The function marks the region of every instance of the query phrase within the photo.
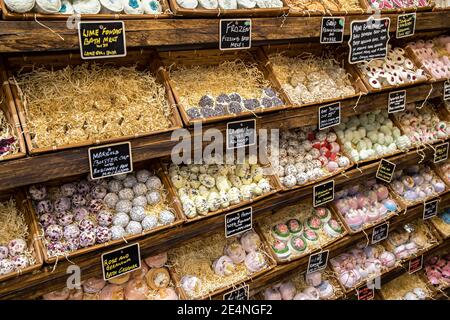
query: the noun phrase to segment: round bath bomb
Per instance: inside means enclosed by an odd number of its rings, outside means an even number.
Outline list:
[[[119,200],[119,198],[117,194],[115,193],[107,193],[103,200],[107,207],[111,209],[114,209],[116,205]]]
[[[87,217],[89,214],[88,210],[84,207],[80,207],[73,210],[74,216],[75,221],[80,221]]]
[[[144,219],[142,220],[141,225],[142,223],[143,230],[148,230],[152,229],[156,227],[158,223],[158,219],[153,215],[146,215]]]
[[[36,201],[42,200],[46,197],[47,193],[45,186],[41,185],[34,185],[29,188],[29,192],[31,196],[32,199]]]
[[[148,189],[144,183],[138,183],[134,185],[133,190],[135,196],[141,196],[146,194]]]
[[[113,219],[113,214],[110,212],[105,210],[101,210],[97,215],[97,220],[99,225],[102,226],[108,227],[112,223]]]
[[[56,219],[53,215],[49,214],[43,214],[39,217],[39,221],[41,225],[45,228],[52,224],[56,224]]]
[[[102,226],[98,226],[96,229],[95,233],[96,237],[96,241],[99,243],[104,243],[110,241],[112,236],[111,230],[107,227]]]
[[[72,203],[73,207],[78,208],[86,205],[86,199],[83,195],[79,194],[76,194],[72,196]]]
[[[147,170],[143,169],[136,172],[136,178],[139,183],[146,183],[149,178],[151,175],[151,173]]]
[[[124,5],[124,12],[127,14],[143,14],[144,12],[144,11],[141,0],[125,0],[123,1]]]
[[[39,215],[46,213],[50,213],[54,211],[53,205],[50,200],[42,200],[38,202],[36,206],[36,210]]]
[[[65,213],[58,217],[58,221],[61,226],[66,226],[72,223],[73,223],[74,219],[74,215],[70,213]]]
[[[282,300],[282,298],[281,294],[278,289],[277,289],[273,287],[271,288],[267,288],[264,292],[264,296],[265,300]]]
[[[127,234],[129,234],[133,235],[134,234],[138,234],[142,233],[142,227],[140,223],[136,221],[130,221],[127,226],[126,229]]]
[[[61,197],[56,200],[54,204],[54,209],[55,211],[60,213],[63,212],[70,210],[71,206],[71,200],[67,197]]]
[[[8,247],[6,246],[0,246],[0,260],[5,259],[8,257],[9,253]]]
[[[115,240],[123,238],[125,235],[125,229],[121,226],[115,225],[110,229],[111,231],[111,235],[113,240]]]
[[[113,225],[118,226],[120,226],[124,228],[127,226],[130,220],[130,218],[127,213],[120,212],[116,214],[113,219]]]
[[[181,286],[186,293],[190,296],[194,296],[200,289],[202,285],[201,280],[198,278],[194,276],[186,275],[188,276],[183,276],[181,280]]]
[[[3,259],[1,260],[0,261],[0,275],[4,275],[13,272],[15,269],[15,265],[12,260],[8,259]]]
[[[205,9],[216,9],[218,6],[218,1],[216,0],[198,0],[200,7],[201,7]]]
[[[216,274],[222,277],[224,276],[228,276],[234,273],[236,269],[236,268],[233,262],[228,256],[225,255],[220,257],[213,262],[212,268]]]
[[[12,240],[8,243],[8,247],[9,255],[13,257],[14,256],[20,255],[24,253],[25,252],[27,248],[27,244],[25,240],[23,239],[18,238]]]
[[[85,180],[82,180],[77,183],[77,193],[81,194],[82,195],[87,195],[90,191],[90,186],[89,182]]]
[[[107,192],[107,189],[101,185],[96,185],[98,186],[93,187],[91,191],[91,194],[94,199],[102,199],[106,196]]]
[[[87,247],[94,245],[96,241],[96,234],[94,230],[88,230],[90,231],[85,231],[81,232],[79,237],[80,245],[80,246],[84,248]]]
[[[166,225],[174,222],[175,220],[175,216],[171,211],[167,210],[162,210],[159,214],[159,222],[164,225]]]
[[[247,269],[251,272],[258,272],[264,268],[267,264],[266,260],[263,254],[257,251],[251,251],[246,257],[244,262]]]
[[[134,196],[134,193],[132,189],[130,188],[125,188],[121,190],[120,190],[118,195],[120,200],[129,200],[129,201],[133,200]]]
[[[137,183],[137,179],[134,175],[130,174],[123,180],[123,184],[125,188],[130,188],[130,189],[134,187]]]
[[[8,9],[14,12],[21,13],[25,13],[31,11],[35,5],[35,0],[5,0],[5,4]]]
[[[158,204],[161,200],[161,196],[159,192],[160,191],[152,191],[148,193],[147,193],[146,197],[147,199],[147,203],[150,205],[154,205]]]
[[[121,181],[114,179],[113,179],[108,182],[108,190],[113,193],[118,193],[122,188],[123,190],[123,185]]]
[[[29,259],[24,255],[19,255],[12,258],[12,262],[14,263],[16,269],[22,269],[28,267],[30,263]]]
[[[131,201],[127,200],[121,200],[116,204],[116,208],[115,208],[117,212],[121,212],[128,213],[130,212],[132,208],[132,204]]]
[[[122,1],[120,0],[99,0],[102,6],[102,8],[101,12],[107,14],[116,14],[121,13],[124,9],[124,5]]]
[[[64,237],[67,239],[71,239],[78,238],[80,233],[79,227],[75,224],[70,224],[64,227]]]
[[[79,222],[79,227],[81,231],[90,231],[94,229],[95,225],[93,221],[88,218],[85,218]]]
[[[147,203],[147,199],[145,195],[135,197],[132,201],[132,205],[135,206],[137,206],[146,207]]]
[[[130,216],[132,220],[140,222],[144,219],[146,215],[144,207],[143,207],[136,206],[131,209]]]
[[[52,241],[60,241],[63,235],[63,228],[60,226],[56,224],[52,224],[48,226],[45,231],[45,234],[48,239]]]
[[[148,189],[149,190],[157,190],[161,189],[162,185],[162,183],[159,177],[155,176],[150,176],[146,182],[146,186]]]

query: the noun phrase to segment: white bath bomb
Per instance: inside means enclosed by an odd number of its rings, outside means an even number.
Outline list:
[[[7,8],[12,11],[14,12],[21,13],[25,13],[31,11],[35,5],[35,0],[5,0],[4,2]]]
[[[158,220],[154,215],[147,215],[142,221],[141,223],[144,230],[149,230],[154,228],[157,226]]]
[[[125,229],[127,234],[137,234],[142,233],[142,227],[140,223],[136,221],[130,221]]]
[[[125,228],[128,224],[130,220],[130,218],[127,213],[120,212],[116,214],[113,219],[113,225],[115,226],[119,226]]]
[[[175,220],[175,216],[171,211],[167,210],[162,210],[159,215],[159,222],[164,225],[170,224],[174,222]]]
[[[145,217],[146,215],[144,207],[136,206],[134,206],[131,210],[130,215],[131,219],[135,221],[141,222]]]
[[[176,0],[177,4],[181,7],[187,9],[193,9],[197,7],[198,5],[198,1],[196,0]]]

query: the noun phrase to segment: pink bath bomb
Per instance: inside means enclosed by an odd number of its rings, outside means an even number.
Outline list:
[[[386,199],[388,199],[387,198],[389,194],[388,189],[384,186],[379,186],[376,191],[377,193],[378,201],[380,201],[380,202]]]
[[[339,168],[338,164],[334,161],[330,161],[329,163],[328,161],[327,167],[328,171],[333,172]]]

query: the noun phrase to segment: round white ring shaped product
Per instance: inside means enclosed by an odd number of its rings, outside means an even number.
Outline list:
[[[143,14],[144,12],[144,8],[143,10],[142,4],[140,0],[124,0],[124,10],[126,14]]]
[[[199,6],[205,9],[217,9],[219,5],[218,0],[198,0]]]
[[[162,7],[159,1],[157,0],[143,0],[142,3],[142,8],[144,9],[144,13],[147,14],[161,14],[162,12]]]
[[[61,0],[36,0],[35,8],[35,11],[39,13],[50,14],[58,13],[60,11],[62,4],[61,5]]]
[[[35,0],[4,0],[6,7],[10,10],[14,12],[21,13],[25,13],[31,11],[35,5]]]
[[[61,8],[59,12],[61,14],[65,14],[70,15],[74,13],[74,10],[71,2],[67,0],[62,0],[61,4]]]
[[[124,4],[122,0],[100,0],[100,3],[102,7],[100,12],[103,13],[110,14],[114,14],[121,13],[124,9]]]
[[[198,0],[176,0],[177,4],[181,7],[187,9],[193,9],[197,8],[198,4]]]
[[[97,0],[75,0],[72,2],[73,8],[75,13],[80,14],[97,14],[99,13],[101,9],[101,5],[99,1]]]

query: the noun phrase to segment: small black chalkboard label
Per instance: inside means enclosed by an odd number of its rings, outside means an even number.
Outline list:
[[[389,93],[388,104],[388,113],[393,113],[403,111],[405,110],[406,102],[406,90],[400,90],[402,91],[391,92]]]
[[[334,180],[331,180],[324,183],[316,185],[313,188],[313,206],[315,207],[320,206],[324,204],[334,200]]]
[[[408,273],[411,274],[412,274],[422,269],[423,265],[423,255],[421,255],[419,256],[414,258],[409,261]]]
[[[133,171],[132,155],[130,142],[124,142],[115,144],[105,145],[97,147],[92,147],[88,149],[88,154],[90,166],[91,179],[96,179],[108,177]]]
[[[125,27],[123,21],[92,21],[86,22],[82,21],[78,25],[79,41],[80,45],[81,57],[83,59],[108,58],[119,57],[123,57],[127,55],[126,48]]]
[[[416,19],[416,13],[407,13],[409,14],[404,14],[398,15],[397,21],[396,38],[402,38],[414,35],[415,31]]]
[[[252,23],[251,19],[220,19],[219,30],[220,37],[219,46],[220,50],[226,50],[247,49],[251,48],[251,35]]]
[[[449,142],[445,142],[436,146],[434,150],[434,163],[438,163],[447,160],[448,156],[449,146]]]
[[[356,289],[357,293],[357,299],[360,300],[373,300],[375,295],[374,294],[374,287],[368,288],[370,287],[366,284]]]
[[[252,229],[252,207],[248,207],[225,215],[225,233],[226,237],[230,237],[244,232]]]
[[[308,274],[311,273],[325,269],[327,265],[329,254],[329,250],[325,250],[327,251],[323,251],[313,254],[312,253],[309,257],[307,272]]]
[[[341,106],[339,101],[335,103],[319,107],[319,115],[318,113],[319,121],[319,130],[321,130],[337,125],[339,125],[341,120]]]
[[[385,182],[390,183],[393,177],[396,165],[388,160],[382,159],[380,162],[376,175],[376,179],[377,178]]]
[[[343,41],[344,30],[345,22],[345,17],[323,17],[322,20],[320,38],[320,43],[342,43]]]
[[[223,300],[249,300],[249,285],[245,284],[239,288],[226,293],[223,296]]]
[[[233,149],[245,147],[254,145],[256,142],[256,122],[255,118],[250,120],[247,120],[231,122],[227,122],[227,149]]]
[[[444,89],[443,96],[443,100],[449,100],[450,98],[450,80],[448,80],[444,82]]]
[[[426,220],[431,218],[437,215],[438,211],[438,204],[439,200],[437,199],[435,199],[424,203],[423,218],[423,220]]]
[[[350,48],[349,53],[349,62],[352,64],[364,61],[369,61],[373,59],[383,58],[387,57],[388,49],[390,18],[375,19],[371,17],[367,20],[358,21],[356,20],[351,22],[350,31],[350,39],[348,43]]]
[[[103,277],[105,281],[133,271],[141,268],[141,263],[139,242],[131,245],[126,246],[113,251],[108,252],[101,255],[102,263]]]
[[[387,238],[389,233],[389,222],[385,222],[385,223],[379,225],[373,228],[372,235],[372,244],[378,243],[379,242]]]

